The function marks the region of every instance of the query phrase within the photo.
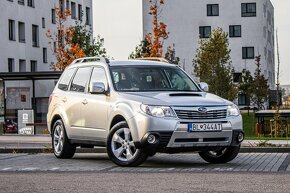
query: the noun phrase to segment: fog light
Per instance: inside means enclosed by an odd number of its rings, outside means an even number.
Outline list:
[[[238,135],[238,142],[241,143],[244,139],[244,133],[242,132],[241,131]]]
[[[147,138],[147,142],[150,144],[154,144],[156,142],[156,138],[155,135],[151,134],[149,134]]]

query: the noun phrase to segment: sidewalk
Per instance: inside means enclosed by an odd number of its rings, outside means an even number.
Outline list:
[[[48,135],[21,136],[17,135],[18,136],[12,135],[6,135],[4,136],[0,136],[0,153],[36,153],[51,152],[51,137]],[[290,152],[290,140],[269,140],[266,145],[264,140],[245,140],[242,144],[241,152],[266,152],[270,153],[277,152]],[[78,152],[105,152],[105,148],[95,148],[93,149],[78,149]]]

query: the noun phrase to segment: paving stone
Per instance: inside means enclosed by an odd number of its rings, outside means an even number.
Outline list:
[[[246,172],[290,172],[290,167],[287,160],[288,153],[240,153],[237,158],[230,162],[225,164],[210,164],[201,159],[198,154],[192,154],[188,153],[182,154],[158,154],[155,156],[148,159],[145,163],[138,167],[119,167],[112,163],[106,154],[101,153],[99,154],[76,154],[73,159],[56,159],[53,154],[0,154],[0,172],[20,171],[21,172],[52,171],[83,171],[106,172],[145,172],[149,173],[154,172],[164,172],[168,173],[173,172]],[[283,167],[281,166],[283,162]]]

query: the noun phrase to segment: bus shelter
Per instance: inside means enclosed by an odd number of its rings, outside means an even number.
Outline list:
[[[48,107],[48,103],[49,97],[54,87],[62,72],[58,71],[43,71],[41,72],[18,72],[0,73],[0,134],[16,134],[25,135],[44,134],[46,129],[46,116]]]

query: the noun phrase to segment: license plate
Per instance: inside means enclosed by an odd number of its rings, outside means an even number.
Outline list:
[[[194,132],[211,131],[222,131],[222,123],[189,123],[188,126],[188,131],[190,132]]]

